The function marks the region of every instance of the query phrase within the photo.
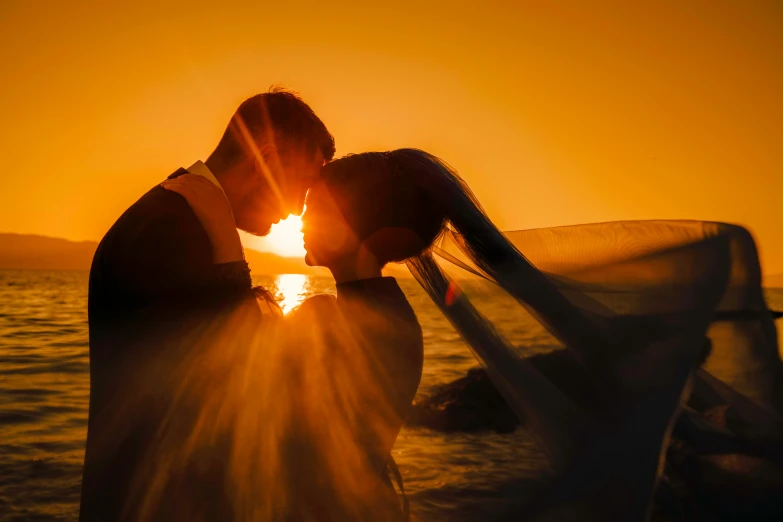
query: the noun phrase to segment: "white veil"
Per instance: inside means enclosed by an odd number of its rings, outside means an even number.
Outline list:
[[[407,262],[409,269],[460,333],[506,401],[547,455],[560,477],[557,487],[534,508],[548,509],[568,504],[581,506],[580,520],[647,520],[669,433],[682,397],[697,367],[696,390],[713,402],[720,396],[728,403],[746,400],[747,414],[773,418],[781,409],[780,386],[783,369],[778,352],[774,323],[761,294],[759,262],[752,236],[743,228],[727,224],[690,221],[617,222],[501,233],[488,219],[466,185],[453,170],[433,156],[415,149],[392,152],[394,161],[439,200],[449,220],[449,231],[436,246]],[[589,403],[569,394],[567,387],[544,376],[475,308],[458,283],[443,270],[442,264],[455,264],[500,286],[562,343],[595,391]],[[732,374],[722,370],[733,365]]]

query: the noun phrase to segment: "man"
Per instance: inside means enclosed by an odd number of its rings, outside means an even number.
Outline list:
[[[162,463],[149,448],[165,434],[172,438],[173,422],[189,418],[194,412],[175,409],[179,375],[186,375],[195,347],[217,342],[215,333],[231,312],[253,300],[249,270],[241,252],[219,252],[211,247],[206,230],[180,195],[155,186],[127,210],[105,235],[95,254],[90,274],[89,303],[91,382],[90,412],[80,515],[81,521],[151,518],[207,519],[228,517],[228,508],[221,507],[213,489],[220,479],[211,482],[190,476],[191,484],[181,487],[179,497],[160,484]],[[334,141],[323,123],[301,99],[289,92],[275,90],[252,97],[239,106],[214,152],[204,161],[176,171],[169,180],[189,172],[207,177],[223,189],[238,228],[257,235],[267,234],[272,224],[292,213],[301,213],[306,191],[325,163],[334,157]],[[192,505],[166,509],[166,504],[180,503],[189,497]],[[160,506],[154,509],[145,504],[153,501]]]

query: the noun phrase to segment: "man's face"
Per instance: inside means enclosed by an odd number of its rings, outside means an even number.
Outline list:
[[[302,151],[294,151],[280,156],[274,147],[262,151],[263,163],[256,160],[256,167],[243,185],[242,195],[238,198],[241,202],[238,209],[234,208],[237,227],[254,235],[267,235],[272,225],[292,214],[301,214],[307,190],[319,179],[324,160],[320,151],[310,155]]]

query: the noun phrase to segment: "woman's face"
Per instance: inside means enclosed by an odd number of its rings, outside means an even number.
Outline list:
[[[352,254],[358,252],[360,244],[355,234],[345,220],[337,204],[322,181],[311,187],[307,195],[305,212],[302,217],[304,240],[304,247],[306,251],[305,262],[310,266],[329,266]]]

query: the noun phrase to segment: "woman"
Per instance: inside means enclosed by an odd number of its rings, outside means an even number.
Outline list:
[[[299,500],[290,504],[297,520],[395,520],[401,516],[387,473],[392,446],[409,412],[421,378],[423,359],[423,337],[417,318],[394,278],[381,276],[384,265],[415,257],[434,241],[444,225],[444,214],[430,203],[424,191],[385,175],[371,159],[359,156],[324,167],[322,179],[308,193],[303,228],[307,264],[329,268],[335,280],[337,295],[311,297],[285,319],[286,343],[290,350],[301,350],[301,356],[288,367],[298,367],[302,385],[293,410],[301,413],[295,437],[296,445],[285,471]]]
[[[356,154],[334,161],[323,168],[322,182],[310,190],[303,220],[308,263],[329,267],[338,283],[338,300],[306,302],[295,318],[294,344],[305,351],[287,350],[288,368],[299,368],[288,376],[303,386],[288,408],[308,412],[292,440],[307,462],[319,462],[316,483],[330,493],[316,503],[340,497],[347,505],[363,497],[363,479],[345,485],[337,471],[341,458],[348,455],[349,469],[358,470],[368,461],[363,478],[382,468],[412,399],[420,375],[421,331],[395,283],[378,278],[384,263],[403,260],[472,349],[508,403],[547,454],[560,478],[558,486],[542,499],[540,509],[578,504],[578,519],[646,520],[661,458],[661,448],[688,377],[705,356],[705,331],[721,290],[701,294],[686,320],[659,315],[619,315],[577,287],[537,270],[486,216],[473,195],[456,173],[432,155],[412,148],[388,152]],[[480,274],[501,286],[564,343],[592,388],[590,405],[573,399],[529,365],[473,306],[437,264],[430,248],[444,231],[449,233]],[[165,187],[183,194],[201,220],[212,221],[216,207],[193,195],[207,186],[187,175]],[[277,469],[293,470],[292,486],[303,476],[299,463],[289,460]],[[372,500],[356,509],[356,518],[376,519],[369,514],[377,503]],[[228,230],[210,237],[215,245],[235,240],[236,234]],[[395,321],[411,326],[382,344],[385,332],[394,332]],[[318,508],[299,513],[303,519],[317,519]],[[317,358],[306,351],[326,338]],[[360,349],[339,349],[340,343],[350,347],[358,337]],[[376,416],[364,417],[372,404],[379,408]],[[351,298],[370,313],[355,312]],[[338,447],[340,458],[330,461]]]

